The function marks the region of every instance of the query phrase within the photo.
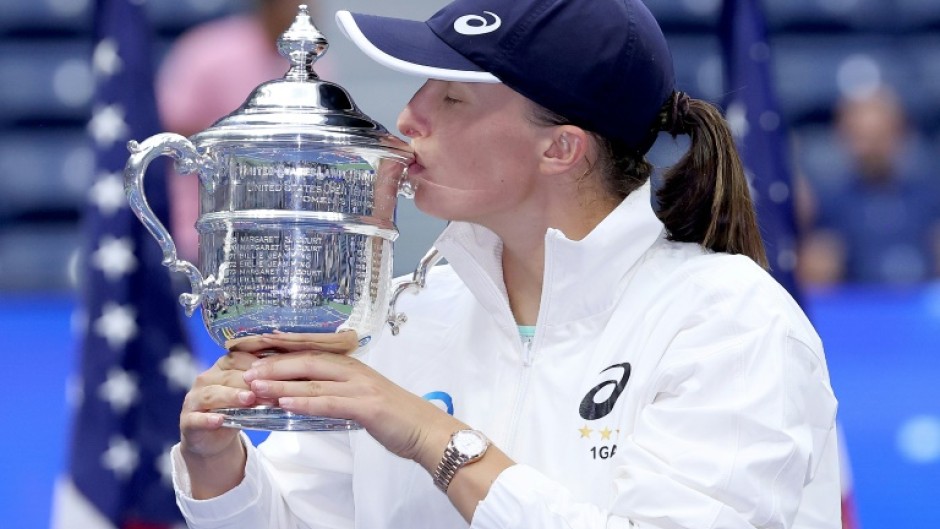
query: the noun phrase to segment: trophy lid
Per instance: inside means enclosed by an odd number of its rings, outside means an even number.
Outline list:
[[[313,68],[314,63],[328,48],[328,41],[313,24],[306,5],[300,5],[298,14],[293,23],[280,37],[277,44],[279,52],[290,61],[291,67],[282,79],[276,79],[259,85],[240,108],[219,120],[209,128],[194,135],[191,140],[200,147],[240,144],[247,144],[260,147],[269,144],[281,144],[288,142],[294,145],[309,143],[350,146],[389,148],[387,141],[391,136],[387,129],[360,111],[346,90],[336,84],[319,79]]]

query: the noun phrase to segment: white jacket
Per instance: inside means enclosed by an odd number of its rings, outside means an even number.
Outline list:
[[[501,474],[475,512],[472,527],[477,529],[718,528],[840,528],[841,523],[834,399],[820,340],[796,303],[762,270],[746,257],[711,253],[695,245],[668,242],[649,204],[649,185],[632,194],[583,241],[570,241],[555,229],[546,233],[544,285],[536,334],[529,347],[523,345],[510,311],[501,275],[499,240],[480,226],[452,223],[435,243],[450,262],[430,273],[427,290],[399,302],[409,320],[398,337],[385,333],[370,352],[370,363],[402,387],[451,409],[458,418],[481,431],[518,463]],[[419,465],[388,453],[364,432],[343,433],[274,433],[258,450],[250,449],[245,480],[235,489],[213,500],[197,501],[188,497],[188,475],[176,449],[174,459],[179,505],[192,528],[456,528],[468,526]]]

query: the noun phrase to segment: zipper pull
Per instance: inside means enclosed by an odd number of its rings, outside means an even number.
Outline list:
[[[523,365],[527,367],[532,365],[532,360],[531,356],[532,344],[534,338],[530,337],[523,340]]]

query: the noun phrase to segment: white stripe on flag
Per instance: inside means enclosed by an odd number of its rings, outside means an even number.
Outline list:
[[[51,529],[116,529],[77,489],[71,479],[67,477],[60,477],[55,484]]]

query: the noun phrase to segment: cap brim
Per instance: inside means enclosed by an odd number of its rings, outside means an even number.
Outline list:
[[[500,83],[499,79],[475,65],[444,42],[423,22],[338,11],[336,15],[337,23],[346,36],[369,57],[387,67],[407,74],[446,81]]]

